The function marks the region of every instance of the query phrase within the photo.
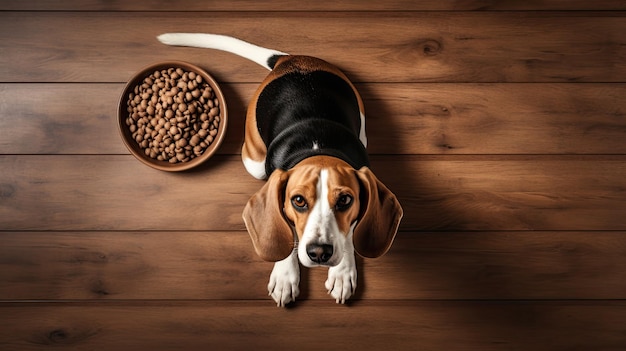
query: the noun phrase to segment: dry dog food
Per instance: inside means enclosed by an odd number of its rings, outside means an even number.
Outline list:
[[[127,103],[128,117],[125,122],[131,133],[133,138],[149,157],[158,160],[172,163],[185,162],[203,154],[207,147],[212,144],[216,136],[220,123],[220,109],[218,99],[210,85],[199,75],[194,72],[189,72],[179,68],[171,68],[156,71],[146,78],[129,93]]]

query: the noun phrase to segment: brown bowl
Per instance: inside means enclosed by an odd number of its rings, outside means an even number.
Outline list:
[[[224,97],[216,81],[205,71],[199,67],[189,63],[178,61],[170,61],[151,65],[135,74],[126,85],[121,96],[118,108],[118,121],[119,131],[124,143],[133,156],[146,165],[164,171],[183,171],[197,166],[208,160],[217,150],[223,141],[227,126],[227,109]],[[137,95],[141,95],[141,86],[147,77],[171,68],[181,69],[185,72],[192,72],[201,78],[187,79],[198,88],[188,89],[189,92],[200,89],[200,96],[194,91],[195,96],[188,100],[184,96],[178,100],[182,106],[170,104],[165,109],[160,103],[167,98],[164,94],[161,98],[158,91],[153,93],[158,104],[149,101],[153,96],[147,91],[146,105],[153,105],[152,109],[148,108],[129,106],[129,99]],[[219,119],[217,127],[211,126],[201,133],[197,132],[207,125],[206,121],[212,126],[217,117],[209,117],[208,99],[215,106],[219,107]],[[202,98],[203,89],[207,83],[213,93],[209,99]],[[153,118],[156,125],[149,130],[138,126],[149,125]],[[158,89],[173,95],[172,87],[168,86]],[[175,144],[175,150],[164,149],[170,144]],[[179,91],[189,97],[184,91],[188,87],[179,87]],[[177,126],[176,117],[183,118],[182,123]],[[137,136],[137,129],[142,129],[142,137]],[[172,111],[167,114],[174,114],[168,117],[164,116],[168,109]],[[171,97],[176,102],[176,94]],[[170,139],[167,145],[165,139]],[[156,134],[162,134],[158,138]]]

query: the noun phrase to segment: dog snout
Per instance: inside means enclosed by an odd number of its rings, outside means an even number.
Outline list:
[[[333,256],[334,250],[332,245],[324,244],[318,245],[320,244],[309,244],[306,248],[307,255],[311,260],[316,263],[321,264],[327,263],[331,258]]]

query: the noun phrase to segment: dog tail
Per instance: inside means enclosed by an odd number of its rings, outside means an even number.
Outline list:
[[[163,43],[168,45],[196,47],[214,49],[229,52],[253,61],[266,68],[272,70],[280,56],[284,56],[289,54],[278,51],[258,46],[233,37],[215,34],[193,33],[167,33],[157,36],[158,40]]]

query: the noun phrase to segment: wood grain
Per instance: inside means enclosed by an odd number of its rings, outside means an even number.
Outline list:
[[[268,308],[264,302],[230,302],[194,301],[190,302],[114,303],[99,304],[47,303],[27,305],[21,304],[3,304],[0,308],[3,317],[0,321],[0,345],[11,349],[38,350],[50,348],[68,350],[134,350],[211,349],[248,350],[252,348],[279,350],[316,350],[330,342],[339,349],[352,350],[408,349],[505,350],[620,350],[626,330],[622,322],[626,307],[624,301],[598,301],[488,302],[474,301],[440,302],[409,301],[404,303],[380,301],[358,303],[351,307],[334,306],[334,302],[306,302],[291,310]]]
[[[626,350],[626,279],[626,142],[626,2],[619,0],[583,1],[401,0],[381,1],[198,1],[0,0],[0,279],[0,350],[244,350],[257,349],[426,350]],[[318,56],[339,66],[355,82],[365,101],[372,169],[399,198],[405,211],[400,233],[388,254],[376,260],[358,259],[359,288],[349,306],[337,306],[325,292],[326,269],[302,269],[301,297],[291,308],[277,309],[265,290],[272,264],[256,257],[240,216],[247,199],[264,184],[247,175],[239,159],[245,104],[267,72],[255,64],[227,53],[199,49],[166,47],[155,40],[157,34],[176,31],[217,32],[292,53]],[[195,171],[173,174],[150,169],[129,156],[116,132],[115,113],[123,85],[140,67],[175,58],[203,66],[222,83],[232,116],[226,142],[217,157]]]
[[[525,0],[505,1],[481,0],[429,0],[415,1],[397,0],[375,1],[346,0],[340,1],[321,0],[313,2],[306,2],[295,0],[264,0],[260,1],[234,0],[217,2],[209,1],[178,0],[174,3],[169,1],[157,0],[110,2],[105,2],[94,0],[77,0],[58,2],[35,0],[12,1],[2,0],[0,4],[0,10],[24,10],[39,11],[43,10],[58,11],[399,11],[431,11],[462,10],[466,11],[479,10],[485,11],[492,10],[626,10],[626,6],[623,1],[617,0],[586,1],[578,0],[523,1]]]
[[[241,212],[250,196],[262,186],[263,182],[254,180],[247,174],[237,156],[219,157],[201,169],[183,174],[166,173],[151,169],[128,156],[0,156],[1,175],[0,226],[7,230],[244,230]],[[481,158],[456,160],[448,158],[403,156],[373,158],[372,168],[381,180],[397,194],[406,214],[400,226],[404,230],[626,230],[626,218],[622,215],[626,209],[626,163],[621,155],[603,159],[589,158]]]
[[[448,84],[390,83],[386,84],[356,84],[365,102],[369,143],[368,153],[375,154],[626,154],[626,113],[622,97],[626,95],[626,84],[581,84],[559,83],[521,84]],[[51,83],[47,84],[0,84],[0,153],[11,154],[128,154],[115,127],[117,105],[124,85],[115,83],[84,84]],[[220,154],[239,154],[243,139],[243,121],[247,102],[257,87],[255,83],[222,85],[228,103],[230,120],[228,133]]]
[[[0,300],[265,300],[268,307],[273,304],[266,290],[272,263],[262,261],[255,254],[247,232],[98,232],[0,232],[0,282]],[[425,233],[403,232],[398,235],[390,252],[378,260],[358,259],[359,280],[355,300],[370,300],[391,299],[399,301],[421,299],[439,300],[486,299],[625,299],[626,281],[622,278],[626,267],[626,232],[483,232],[479,233],[433,232]],[[300,300],[330,300],[324,287],[327,268],[302,269]]]
[[[606,12],[535,13],[531,12],[492,14],[475,12],[395,12],[383,14],[374,12],[309,12],[294,16],[290,13],[224,12],[205,13],[61,12],[0,12],[0,32],[13,33],[0,43],[0,82],[126,82],[138,69],[158,61],[181,59],[208,67],[221,82],[259,82],[266,73],[259,66],[230,54],[193,48],[172,48],[159,43],[155,36],[165,32],[215,32],[239,37],[259,45],[299,54],[315,55],[332,62],[344,70],[357,82],[623,82],[626,77],[626,40],[622,34],[626,31],[626,19],[618,13]]]

